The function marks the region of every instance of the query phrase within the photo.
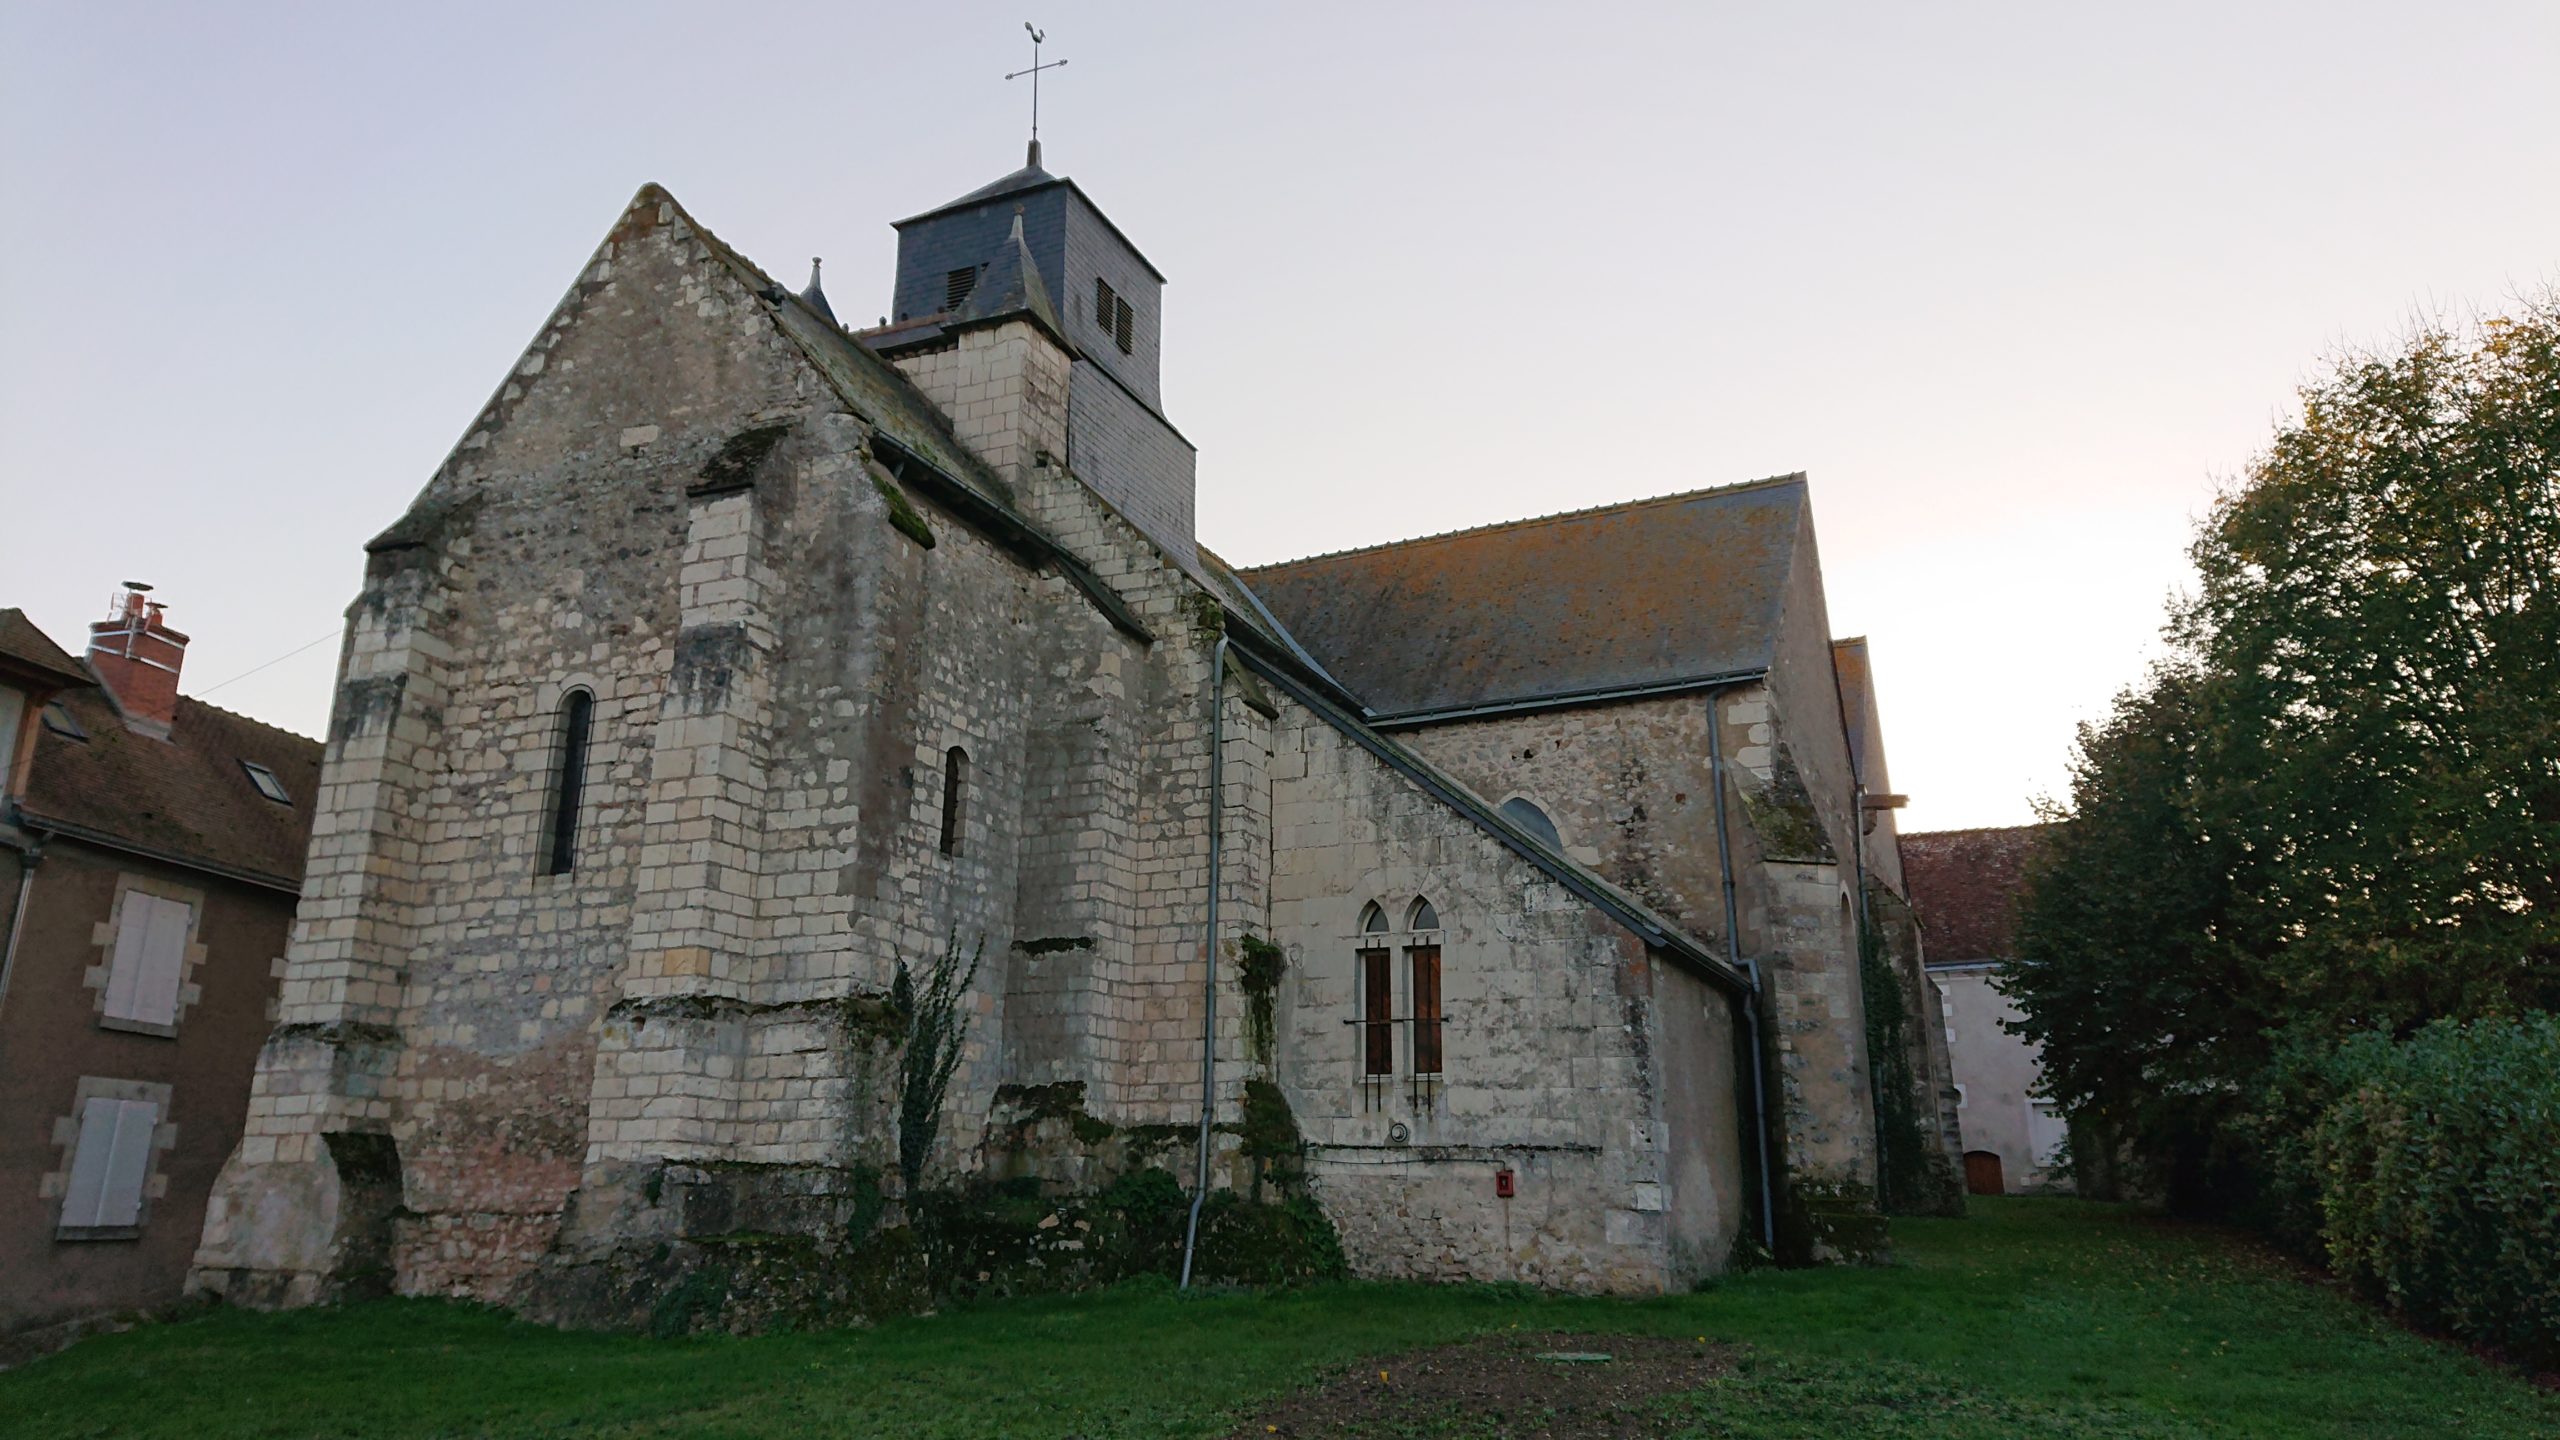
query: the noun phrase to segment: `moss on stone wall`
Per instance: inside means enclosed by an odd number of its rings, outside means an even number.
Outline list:
[[[1870,1071],[1873,1080],[1878,1150],[1878,1201],[1885,1214],[1961,1216],[1964,1202],[1961,1182],[1937,1137],[1935,1118],[1922,1107],[1927,1092],[1916,1064],[1915,1001],[1885,940],[1887,927],[1894,924],[1904,902],[1871,882],[1866,893],[1866,922],[1860,928],[1860,973]]]
[[[1091,1114],[1084,1105],[1086,1085],[1081,1081],[1031,1085],[1004,1084],[998,1088],[995,1098],[997,1107],[1014,1111],[1011,1127],[1013,1140],[1017,1148],[1028,1139],[1027,1131],[1048,1120],[1065,1120],[1077,1141],[1088,1146],[1099,1145],[1119,1135],[1119,1128]]]
[[[1303,1188],[1305,1144],[1292,1109],[1278,1085],[1264,1079],[1249,1079],[1244,1083],[1238,1153],[1252,1166],[1252,1192],[1258,1199],[1267,1180],[1284,1194],[1296,1194]]]
[[[977,1297],[1069,1292],[1179,1270],[1190,1200],[1171,1173],[1152,1167],[1131,1172],[1097,1194],[1045,1198],[1034,1181],[984,1182],[909,1197],[905,1223],[824,1237],[741,1230],[648,1246],[629,1246],[601,1260],[550,1269],[540,1284],[539,1318],[584,1327],[635,1330],[663,1337],[710,1331],[744,1333],[868,1321]],[[1345,1269],[1338,1237],[1318,1206],[1302,1196],[1267,1205],[1224,1191],[1204,1203],[1194,1277],[1207,1283],[1278,1286],[1340,1276]]]
[[[1782,742],[1775,745],[1771,776],[1765,785],[1738,787],[1742,806],[1760,843],[1761,856],[1767,861],[1836,864],[1839,857],[1789,748]]]
[[[1204,590],[1189,590],[1184,600],[1195,633],[1205,642],[1213,644],[1224,632],[1225,624],[1223,606],[1215,596]]]
[[[1285,953],[1279,945],[1249,932],[1239,939],[1238,983],[1247,1000],[1246,1035],[1254,1063],[1267,1068],[1272,1063],[1275,1032],[1275,1008],[1277,987],[1286,967]]]
[[[914,506],[902,487],[875,472],[870,478],[888,507],[888,517],[892,526],[927,550],[936,547],[936,538],[923,514]]]

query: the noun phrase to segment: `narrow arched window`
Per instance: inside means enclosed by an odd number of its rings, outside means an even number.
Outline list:
[[[1504,802],[1500,808],[1501,815],[1522,830],[1546,843],[1551,848],[1561,849],[1560,836],[1553,822],[1542,808],[1524,797],[1516,797]]]
[[[965,822],[965,792],[968,775],[968,756],[963,748],[955,746],[946,751],[939,849],[944,855],[960,856]]]
[[[582,688],[569,691],[562,700],[556,729],[550,791],[547,803],[543,851],[544,874],[553,875],[570,874],[575,866],[585,777],[589,757],[594,700],[590,692]]]
[[[1434,908],[1427,898],[1417,897],[1409,910],[1407,930],[1435,930],[1441,928],[1441,923]]]
[[[1388,920],[1382,908],[1374,901],[1367,904],[1361,913],[1359,929],[1365,934],[1386,932],[1389,928]]]

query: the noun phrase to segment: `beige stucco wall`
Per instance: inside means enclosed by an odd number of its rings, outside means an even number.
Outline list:
[[[2050,1180],[2047,1163],[2063,1135],[2063,1124],[2048,1111],[2040,1116],[2033,1096],[2041,1075],[2037,1047],[2002,1026],[2021,1015],[2014,1003],[1996,988],[1997,967],[1933,968],[1928,975],[1938,993],[1954,1079],[1962,1098],[1957,1108],[1964,1150],[1992,1152],[2000,1157],[2005,1187],[2012,1193],[2038,1188]]]

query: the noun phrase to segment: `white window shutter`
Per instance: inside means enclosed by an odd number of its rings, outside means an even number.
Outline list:
[[[144,967],[136,988],[134,1019],[158,1025],[174,1025],[177,1017],[178,999],[188,935],[192,919],[192,907],[182,902],[151,896],[153,901],[144,953]]]
[[[115,1143],[115,1136],[123,1102],[106,1098],[91,1098],[83,1105],[77,1142],[60,1223],[66,1227],[89,1227],[101,1223],[98,1219]]]
[[[105,1014],[112,1019],[136,1019],[136,996],[145,962],[150,921],[157,898],[138,891],[128,891],[124,897],[123,910],[116,928],[116,942],[105,998]]]
[[[130,1226],[138,1223],[158,1117],[157,1107],[148,1101],[116,1101],[120,1107],[95,1223],[104,1226]]]

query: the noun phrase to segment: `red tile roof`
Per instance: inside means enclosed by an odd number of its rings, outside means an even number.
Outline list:
[[[1898,839],[1908,895],[1920,922],[1926,961],[1933,965],[2014,959],[2015,913],[2023,888],[2025,863],[2052,826],[2028,825],[1902,834]]]

